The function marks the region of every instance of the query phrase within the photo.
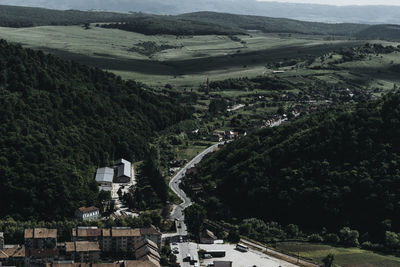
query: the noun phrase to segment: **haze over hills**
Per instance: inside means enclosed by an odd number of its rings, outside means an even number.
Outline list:
[[[125,0],[105,1],[96,0],[80,1],[76,0],[62,1],[38,0],[1,0],[0,4],[32,6],[61,9],[77,9],[84,10],[97,9],[113,11],[126,12],[130,11],[160,14],[177,14],[201,11],[230,12],[229,13],[289,18],[294,19],[310,21],[331,22],[367,23],[374,24],[385,23],[400,24],[400,7],[394,6],[339,6],[308,4],[280,3],[274,2],[261,2],[254,0],[222,0],[218,1],[202,0],[197,1],[173,0],[151,0],[145,1],[135,0],[129,1]]]

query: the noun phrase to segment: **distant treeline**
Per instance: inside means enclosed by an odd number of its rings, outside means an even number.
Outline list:
[[[146,15],[128,19],[128,21],[108,24],[102,24],[101,27],[106,28],[113,28],[150,35],[162,34],[179,35],[210,35],[214,34],[219,35],[230,35],[243,33],[244,30],[236,29],[218,24],[211,23],[204,21],[194,21],[189,19],[185,19],[172,16],[154,16]]]

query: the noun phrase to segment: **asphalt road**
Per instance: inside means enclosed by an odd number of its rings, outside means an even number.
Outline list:
[[[176,227],[178,236],[183,237],[188,236],[187,228],[184,222],[184,217],[183,210],[191,205],[193,203],[190,199],[186,194],[179,186],[179,185],[187,170],[193,167],[197,164],[202,160],[204,156],[213,151],[217,148],[219,144],[214,145],[209,147],[195,157],[180,170],[170,181],[169,186],[173,192],[179,196],[183,202],[176,206],[171,213],[170,217],[175,220]],[[182,260],[189,255],[196,260],[199,261],[197,252],[196,247],[191,246],[189,242],[187,242],[183,238],[181,243],[177,245],[179,249],[179,253],[177,256],[177,260],[181,265],[183,267],[189,267],[191,263]]]

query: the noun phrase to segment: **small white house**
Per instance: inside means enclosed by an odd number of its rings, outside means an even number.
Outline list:
[[[98,208],[93,206],[91,207],[82,207],[78,209],[75,213],[76,218],[82,221],[87,221],[98,220],[100,217],[100,212]]]

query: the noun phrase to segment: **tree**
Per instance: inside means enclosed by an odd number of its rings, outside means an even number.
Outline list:
[[[326,256],[322,261],[324,263],[324,267],[331,267],[331,264],[332,266],[334,259],[334,255],[332,254],[330,254]]]
[[[184,210],[185,217],[185,221],[187,225],[189,232],[190,232],[197,238],[199,238],[199,236],[204,227],[204,222],[206,218],[206,212],[204,208],[197,204],[194,204]]]
[[[233,243],[238,243],[240,240],[240,236],[239,231],[235,229],[232,229],[229,231],[228,240]]]
[[[358,237],[359,239],[359,232],[356,230],[352,230],[348,227],[343,227],[340,231],[340,238],[342,242],[343,245],[354,247],[358,246],[359,244]]]

